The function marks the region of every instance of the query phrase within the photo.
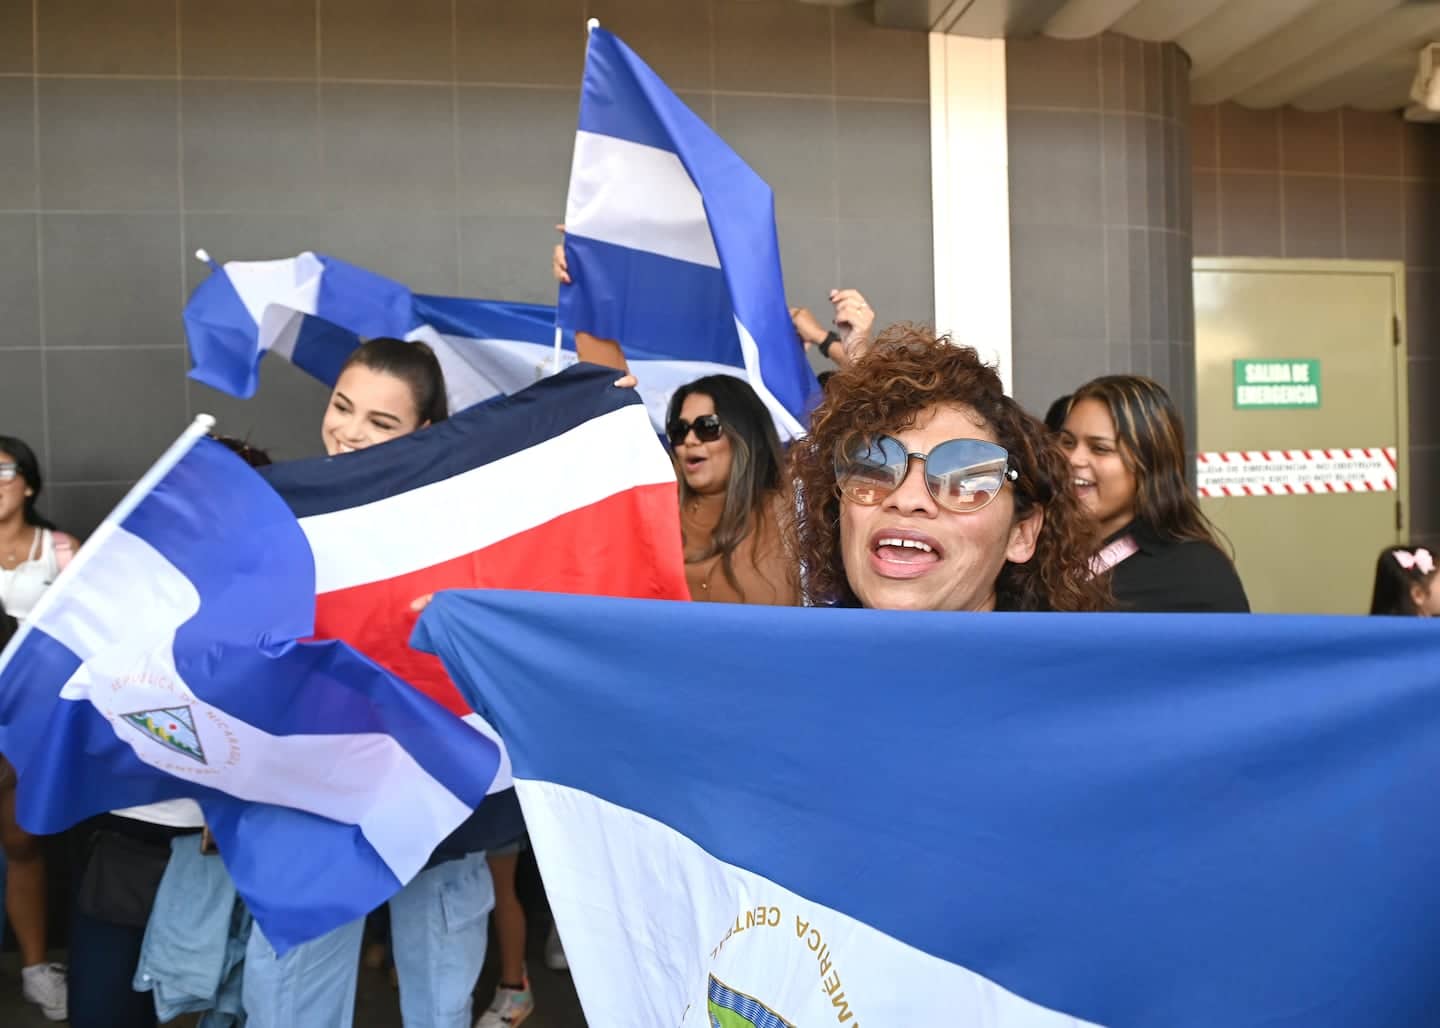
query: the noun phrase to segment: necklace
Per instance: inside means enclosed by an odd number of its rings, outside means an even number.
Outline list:
[[[21,550],[28,557],[29,551],[33,548],[35,535],[32,528],[29,546],[19,547],[19,539],[15,540],[15,545],[7,549],[3,557],[0,557],[0,564],[11,570],[22,561]]]

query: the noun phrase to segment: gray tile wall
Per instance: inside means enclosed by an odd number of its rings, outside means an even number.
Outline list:
[[[588,16],[598,17],[644,57],[774,185],[789,300],[821,311],[830,287],[858,285],[886,320],[933,320],[927,45],[925,34],[877,29],[861,9],[832,9],[782,0],[267,0],[228,5],[202,0],[0,0],[0,432],[22,435],[43,454],[49,479],[45,507],[71,531],[87,532],[195,412],[215,413],[223,427],[289,458],[315,452],[324,390],[282,362],[267,362],[257,398],[239,402],[187,381],[180,307],[206,270],[188,255],[201,246],[221,260],[289,256],[305,248],[335,254],[426,291],[552,303],[549,254],[564,207]]]
[[[1110,372],[1151,375],[1169,389],[1192,429],[1194,424],[1193,296],[1190,274],[1189,61],[1177,47],[1109,35],[1075,42],[1039,38],[1010,41],[1007,47],[1013,337],[1016,396],[1041,415],[1052,401],[1090,379]]]
[[[1440,406],[1434,399],[1440,392],[1440,127],[1405,123],[1399,115],[1351,110],[1311,113],[1291,109],[1254,111],[1230,104],[1192,108],[1195,255],[1398,260],[1406,263],[1406,279],[1412,530],[1418,541],[1440,547]]]

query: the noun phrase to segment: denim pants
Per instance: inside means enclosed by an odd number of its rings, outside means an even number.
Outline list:
[[[471,997],[484,961],[488,936],[487,916],[494,905],[493,885],[483,854],[476,853],[424,870],[390,901],[392,945],[400,989],[401,1012],[405,1028],[471,1028]],[[246,955],[243,993],[249,1028],[348,1028],[352,1024],[364,921],[363,917],[277,957],[257,925],[252,932]]]

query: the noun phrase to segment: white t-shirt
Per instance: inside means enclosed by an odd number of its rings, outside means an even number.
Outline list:
[[[203,814],[197,802],[189,799],[177,799],[111,811],[115,815],[170,828],[187,829],[198,829],[204,827]]]
[[[60,568],[55,549],[53,532],[48,529],[38,529],[27,559],[12,569],[0,569],[0,601],[8,614],[20,621],[27,617],[49,585],[59,576]]]

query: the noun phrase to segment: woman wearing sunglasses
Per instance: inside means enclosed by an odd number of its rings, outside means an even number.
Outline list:
[[[1166,391],[1157,382],[1138,376],[1121,375],[1098,378],[1078,389],[1071,398],[1059,439],[1072,467],[1072,490],[1097,521],[1100,537],[1094,548],[1096,573],[1108,574],[1119,609],[1140,612],[1249,612],[1249,605],[1240,578],[1185,479],[1186,451],[1183,425]]]
[[[794,565],[781,541],[780,516],[788,501],[782,483],[783,455],[769,412],[749,384],[728,374],[703,377],[677,390],[670,400],[666,431],[678,470],[682,526],[688,583],[693,600],[794,606],[801,599]]]
[[[921,328],[898,326],[881,335],[866,356],[836,373],[813,419],[811,435],[791,449],[791,468],[800,491],[794,544],[806,572],[807,588],[816,602],[869,608],[945,611],[1080,611],[1108,609],[1107,588],[1088,571],[1090,523],[1067,485],[1070,469],[1048,439],[1045,427],[1004,394],[1000,377],[969,348],[952,345]]]

